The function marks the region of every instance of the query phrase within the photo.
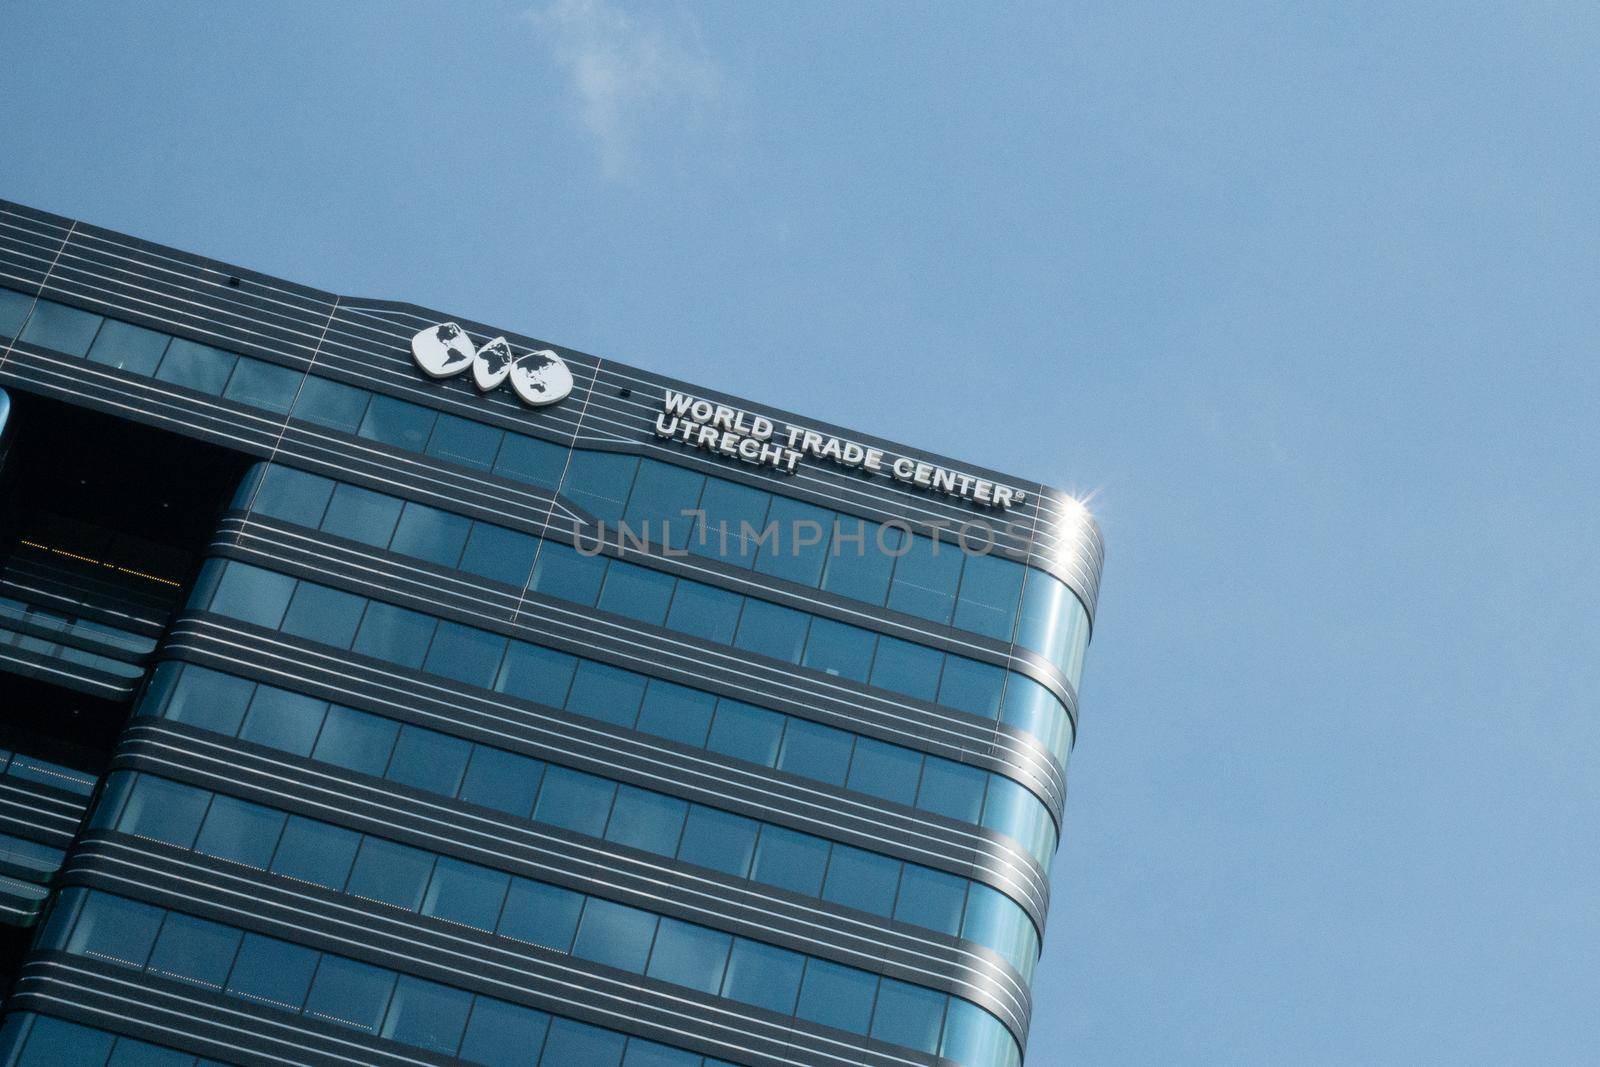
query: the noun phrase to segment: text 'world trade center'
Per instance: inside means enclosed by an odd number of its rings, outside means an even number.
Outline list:
[[[1022,1062],[1102,555],[1099,533],[1082,504],[1056,490],[407,303],[333,295],[0,201],[0,993],[0,1065],[481,1064],[493,1067],[1013,1067]]]

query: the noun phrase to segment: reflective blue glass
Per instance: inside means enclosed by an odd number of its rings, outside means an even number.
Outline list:
[[[680,515],[681,511],[695,508],[706,478],[692,471],[650,459],[642,459],[636,474],[623,518],[635,533],[648,539],[652,547],[658,550],[663,546],[680,549],[688,542],[694,518]]]
[[[953,621],[953,625],[1002,641],[1010,641],[1016,618],[1023,580],[1024,566],[1017,562],[993,555],[968,555],[965,559]]]
[[[497,475],[526,484],[552,489],[558,484],[567,456],[567,449],[544,441],[517,434],[506,433],[492,470]]]
[[[565,952],[570,949],[585,897],[572,891],[514,876],[504,905],[497,932],[501,936],[507,937]]]
[[[648,684],[637,724],[639,730],[695,747],[701,747],[705,744],[717,700],[706,692],[652,678]]]
[[[898,920],[954,936],[959,935],[968,882],[955,875],[907,863],[903,872],[894,917]]]
[[[361,424],[371,396],[365,392],[347,385],[308,375],[303,383],[291,414],[293,418],[354,435]]]
[[[626,1038],[622,1035],[563,1018],[554,1018],[551,1024],[540,1063],[544,1067],[619,1067]]]
[[[224,397],[252,407],[280,414],[288,414],[303,375],[289,368],[241,356],[223,392]]]
[[[997,718],[1006,677],[1003,668],[955,656],[947,656],[940,682],[938,702],[946,706],[988,718]]]
[[[332,480],[282,466],[273,465],[266,468],[258,489],[250,503],[254,510],[282,520],[313,528],[318,527],[336,485]]]
[[[423,667],[427,672],[479,687],[488,688],[493,685],[507,646],[507,638],[486,631],[448,621],[440,621]]]
[[[254,1002],[296,1012],[304,1005],[317,965],[319,953],[307,948],[252,933],[246,933],[228,980],[227,992]]]
[[[998,1019],[972,1004],[958,998],[950,998],[939,1055],[962,1064],[981,1064],[985,1067],[1017,1067],[1021,1059],[1015,1044]]]
[[[454,1053],[461,1041],[473,999],[467,992],[408,975],[401,975],[398,979],[380,1035],[428,1051],[449,1055]]]
[[[743,602],[743,598],[737,594],[689,580],[679,580],[667,619],[667,626],[676,631],[724,644],[732,642]]]
[[[165,710],[166,718],[231,736],[237,732],[254,687],[250,682],[201,667],[188,665],[183,668],[182,685],[175,688]],[[167,663],[157,670],[168,668]]]
[[[877,981],[876,976],[824,960],[810,958],[807,963],[796,1013],[801,1019],[859,1034],[866,1034],[870,1022]]]
[[[295,586],[294,578],[236,562],[229,562],[225,567],[220,581],[210,603],[211,611],[273,630],[278,627]]]
[[[177,913],[170,913],[165,920],[148,965],[151,971],[173,976],[221,991],[241,942],[243,932],[237,929]]]
[[[885,602],[896,556],[904,534],[896,528],[883,529],[879,524],[837,515],[836,526],[820,584],[823,590],[879,606]]]
[[[463,570],[522,589],[528,581],[538,545],[536,538],[478,521],[473,527],[459,566]]]
[[[802,664],[829,674],[863,682],[868,681],[877,636],[861,628],[820,617],[812,618]]]
[[[155,839],[185,848],[192,847],[209,802],[209,794],[195,788],[141,773],[137,779],[119,820],[117,828],[124,832]]]
[[[843,785],[850,759],[853,735],[826,725],[790,717],[785,730],[777,764],[777,769],[836,785]]]
[[[746,486],[709,478],[700,499],[700,509],[705,514],[689,543],[691,551],[736,565],[750,567],[758,550],[754,538],[762,530],[771,500],[770,494]],[[747,529],[751,531],[750,536],[744,536]]]
[[[192,1054],[127,1037],[120,1036],[105,1067],[194,1067],[196,1057]]]
[[[881,981],[871,1027],[871,1037],[931,1054],[936,1051],[942,1022],[948,998],[934,991],[885,976]]]
[[[467,518],[414,502],[406,502],[388,547],[393,551],[454,569],[460,559],[472,522]]]
[[[869,738],[861,737],[856,740],[847,783],[850,788],[885,800],[910,806],[914,804],[924,756],[917,751]]]
[[[96,892],[89,899],[80,913],[67,947],[68,952],[89,956],[126,966],[142,968],[147,962],[165,913],[160,909],[141,903]]]
[[[658,918],[651,913],[625,905],[591,896],[586,902],[572,950],[573,956],[639,974],[644,969]]]
[[[707,744],[709,750],[769,767],[775,764],[787,716],[738,701],[724,698],[719,701]]]
[[[529,1067],[538,1061],[550,1020],[547,1014],[536,1010],[480,996],[475,1001],[458,1055],[463,1060],[486,1067]]]
[[[627,1051],[621,1067],[702,1067],[703,1060],[698,1054],[634,1037],[628,1039]]]
[[[735,938],[727,965],[723,995],[734,1000],[787,1015],[794,1011],[806,958],[798,953],[742,938]]]
[[[440,414],[426,448],[427,454],[464,466],[487,471],[493,466],[504,432],[496,428],[448,414]]]
[[[65,1065],[102,1065],[111,1052],[115,1035],[42,1015],[34,1015],[29,1029],[25,1047],[14,1063],[16,1067],[61,1067]],[[8,1017],[8,1022],[21,1017],[13,1015]]]
[[[741,877],[748,876],[761,824],[746,817],[695,804],[690,806],[676,856],[682,861]]]
[[[264,685],[258,687],[238,736],[242,739],[304,756],[309,755],[320,731],[328,703],[314,698]]]
[[[357,653],[411,668],[420,668],[438,620],[418,612],[372,600],[368,605],[360,625],[353,648]]]
[[[1075,595],[1058,579],[1038,571],[1029,571],[1025,585],[1016,637],[1017,643],[1041,655],[1060,668],[1075,687],[1080,681],[1083,654],[1089,638],[1088,615]]]
[[[669,575],[620,560],[613,560],[608,568],[598,605],[600,609],[653,625],[664,623],[674,587],[674,579]]]
[[[892,914],[902,863],[888,857],[836,842],[832,847],[822,897],[827,900],[878,915]]]
[[[394,842],[367,836],[362,842],[345,892],[413,911],[419,908],[435,859],[432,854]]]
[[[397,977],[393,972],[353,960],[327,954],[323,954],[306,1003],[306,1010],[317,1017],[373,1033],[377,1033]]]
[[[33,298],[11,289],[0,288],[0,335],[15,337],[24,324],[33,305]]]
[[[958,547],[921,535],[914,535],[908,551],[897,560],[890,588],[887,606],[934,622],[947,623],[951,620],[963,557]]]
[[[311,757],[363,774],[382,776],[386,768],[399,731],[399,725],[390,720],[339,705],[333,705],[329,709]]]
[[[631,728],[635,723],[646,685],[646,679],[636,673],[593,661],[579,661],[565,706],[568,710],[589,717]]]
[[[73,356],[84,356],[88,351],[103,321],[100,316],[75,308],[39,299],[19,338],[25,342]]]
[[[616,784],[586,773],[561,767],[551,767],[546,770],[545,780],[536,805],[534,817],[538,821],[597,837],[602,835]]]
[[[381,395],[374,395],[357,432],[358,436],[413,452],[421,452],[430,437],[437,413],[429,409],[404,401]]]
[[[259,870],[267,870],[285,822],[285,814],[262,806],[219,794],[213,800],[194,847],[198,852],[247,865]]]
[[[809,896],[819,896],[828,854],[828,842],[813,836],[773,825],[764,825],[761,830],[751,876],[756,880]]]
[[[494,688],[513,696],[558,708],[565,704],[578,661],[572,655],[512,640]]]
[[[719,993],[732,941],[731,935],[664,916],[660,921],[646,974],[651,977],[713,994]]]
[[[879,635],[870,680],[872,685],[932,702],[936,697],[942,662],[946,658],[935,650],[891,637]]]
[[[148,376],[153,374],[170,340],[169,335],[115,320],[107,320],[101,328],[87,354],[90,361],[121,369],[137,375]]]
[[[561,493],[599,519],[613,523],[621,517],[638,462],[638,458],[615,453],[576,451],[571,453],[566,475],[561,484]]]
[[[271,865],[272,872],[336,890],[344,888],[362,836],[349,830],[295,815],[289,815]]]
[[[754,568],[762,573],[813,587],[817,585],[828,557],[833,515],[831,511],[806,503],[775,495],[766,518],[768,523],[777,525],[777,538],[760,548]]]
[[[688,804],[683,800],[623,784],[619,788],[605,834],[606,839],[620,844],[667,855],[674,854],[685,820]]]
[[[232,353],[181,338],[173,338],[156,373],[156,379],[212,395],[221,393],[239,357]]]
[[[510,876],[489,868],[441,856],[438,860],[421,908],[422,913],[486,931],[495,930],[503,900],[509,887]]]
[[[402,726],[385,776],[391,780],[430,792],[453,797],[461,783],[473,747],[470,742],[434,731],[407,724]]]
[[[532,584],[532,588],[539,593],[576,603],[592,606],[598,601],[608,562],[605,556],[585,556],[571,547],[551,541],[545,541],[539,551]]]
[[[809,616],[799,611],[747,597],[734,645],[742,649],[792,663],[799,661],[805,641]]]
[[[529,817],[544,773],[544,764],[532,758],[480,745],[475,747],[459,796],[465,801],[482,805],[524,819]]]
[[[980,816],[988,775],[977,768],[936,757],[929,757],[925,763],[918,805],[922,809],[958,820],[976,823]]]
[[[391,539],[403,505],[400,499],[341,482],[336,488],[321,524],[321,529],[325,532],[377,547],[386,547]]]
[[[304,581],[297,590],[280,627],[283,632],[339,648],[349,648],[366,604],[365,599],[342,591]]]

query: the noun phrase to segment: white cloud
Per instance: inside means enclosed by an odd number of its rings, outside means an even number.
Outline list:
[[[695,24],[684,20],[672,27],[655,18],[642,19],[596,0],[556,0],[527,14],[554,58],[568,73],[580,123],[594,139],[603,173],[620,178],[630,167],[642,131],[683,133],[704,125],[721,100],[723,81],[720,71],[705,50]]]

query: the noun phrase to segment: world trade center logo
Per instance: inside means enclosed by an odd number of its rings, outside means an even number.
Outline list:
[[[504,337],[497,337],[478,348],[458,323],[447,322],[418,332],[412,339],[411,346],[415,362],[429,376],[436,379],[447,379],[471,369],[474,383],[480,391],[487,392],[509,381],[513,390],[524,403],[537,407],[554,404],[566,398],[572,391],[574,382],[570,369],[553,350],[535,350],[517,357]]]

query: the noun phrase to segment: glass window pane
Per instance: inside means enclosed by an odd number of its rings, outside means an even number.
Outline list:
[[[23,330],[20,339],[40,347],[49,348],[71,356],[85,356],[103,320],[100,316],[72,307],[41,299],[37,303]]]
[[[347,385],[308,375],[301,387],[292,412],[293,418],[353,435],[361,423],[371,394]]]
[[[386,775],[389,780],[448,797],[454,797],[460,785],[472,748],[471,742],[435,731],[407,724],[402,727]]]
[[[429,438],[436,418],[434,411],[408,402],[381,395],[374,395],[358,430],[358,436],[413,452],[421,452]]]
[[[824,899],[874,914],[888,916],[892,913],[902,864],[897,860],[836,842],[832,847],[823,895]]]
[[[1017,614],[1023,576],[1023,564],[994,555],[968,555],[965,559],[953,625],[1003,641],[1010,641]]]
[[[609,560],[603,556],[587,556],[568,546],[546,540],[539,552],[531,587],[539,593],[575,603],[592,606],[597,602]]]
[[[211,611],[270,629],[277,629],[296,583],[293,578],[231,560],[226,566],[210,606]]]
[[[544,763],[532,758],[477,744],[474,749],[459,796],[464,801],[482,805],[524,819],[529,818],[544,772]]]
[[[339,705],[332,705],[329,710],[321,732],[318,736],[312,758],[364,774],[382,776],[387,766],[399,729],[399,724],[384,718]]]
[[[509,479],[552,490],[558,483],[567,457],[567,449],[551,443],[517,434],[507,433],[495,462],[494,473]]]
[[[533,817],[538,821],[596,837],[602,834],[609,814],[613,795],[616,787],[614,783],[583,772],[552,766],[547,769]]]
[[[881,982],[870,1034],[876,1039],[930,1053],[936,1052],[947,997],[943,994],[885,976]]]
[[[259,870],[267,870],[285,820],[285,814],[263,806],[228,796],[218,795],[212,802],[195,846],[197,852],[247,865]]]
[[[647,539],[652,547],[658,550],[665,546],[680,550],[688,541],[694,519],[679,513],[696,507],[706,477],[698,473],[655,460],[642,459],[628,501],[624,519],[636,536]]]
[[[778,713],[723,697],[719,702],[706,748],[721,754],[770,767],[775,764],[786,717]]]
[[[556,1018],[552,1020],[541,1061],[542,1067],[566,1067],[618,1067],[624,1050],[625,1037],[621,1034],[604,1030],[568,1019]]]
[[[530,1067],[537,1063],[550,1020],[546,1013],[479,995],[475,1001],[459,1053],[462,1060],[488,1067]]]
[[[682,861],[716,870],[742,878],[748,876],[760,827],[759,823],[746,817],[692,803],[688,812],[677,856]]]
[[[223,393],[224,397],[256,408],[281,414],[289,412],[303,374],[289,368],[241,356]]]
[[[473,999],[471,993],[408,975],[400,975],[380,1035],[416,1048],[448,1055],[453,1054],[461,1041]]]
[[[893,802],[909,806],[914,804],[923,762],[923,753],[870,738],[857,738],[851,762],[848,784],[852,789]]]
[[[258,688],[239,734],[241,739],[302,756],[310,755],[328,706],[327,702],[308,696],[263,685]]]
[[[955,936],[959,933],[967,886],[966,880],[955,875],[907,863],[902,873],[901,885],[894,916],[897,920]]]
[[[393,534],[403,503],[397,498],[349,484],[339,484],[333,493],[331,502],[321,523],[321,529],[326,532],[380,548],[388,545]]]
[[[374,601],[369,603],[359,628],[353,648],[358,653],[407,667],[420,668],[438,620],[418,612],[388,604]]]
[[[1002,668],[953,655],[947,655],[940,683],[938,702],[946,706],[992,719],[998,717],[1001,696],[1005,683],[1005,673]]]
[[[150,972],[176,977],[220,992],[243,936],[243,931],[216,923],[172,912],[164,923],[149,963]]]
[[[184,848],[192,846],[211,798],[210,792],[140,773],[116,827],[123,832],[162,841]]]
[[[939,1054],[949,1060],[963,1064],[992,1064],[998,1067],[1017,1067],[1019,1057],[1015,1044],[998,1019],[971,1003],[959,998],[949,998],[946,1021]]]
[[[837,785],[844,784],[850,759],[853,735],[829,726],[791,717],[785,731],[777,765],[778,769],[804,777]]]
[[[160,908],[95,891],[87,899],[67,945],[66,951],[136,968],[145,967],[165,913]]]
[[[829,674],[863,682],[868,681],[877,635],[859,627],[818,617],[812,619],[802,664]]]
[[[754,880],[808,896],[817,896],[820,891],[828,855],[828,842],[814,836],[776,826],[768,825],[762,827],[751,876]]]
[[[605,834],[607,840],[670,857],[676,853],[688,806],[685,801],[628,785],[620,785]]]
[[[386,903],[412,912],[418,909],[435,860],[432,854],[402,844],[368,836],[362,842],[346,891],[351,894]]]
[[[510,879],[507,874],[485,867],[445,857],[439,857],[422,906],[422,913],[486,931],[494,931]]]
[[[635,723],[646,685],[646,678],[636,673],[593,661],[584,660],[577,662],[577,669],[565,707],[572,712],[631,728]]]
[[[116,1039],[115,1035],[43,1015],[34,1015],[25,1046],[19,1059],[6,1061],[16,1067],[61,1067],[65,1065],[86,1065],[90,1067],[104,1063]],[[8,1040],[14,1035],[12,1024],[28,1017],[24,1015],[8,1015],[8,1024],[4,1035]]]
[[[774,495],[767,519],[768,524],[777,523],[778,537],[760,549],[755,566],[757,571],[812,587],[817,586],[827,560],[834,513],[824,508]]]
[[[538,545],[536,538],[482,522],[475,522],[459,565],[462,570],[522,589],[528,581]]]
[[[515,939],[565,952],[570,948],[585,898],[581,894],[562,888],[514,876],[504,906],[497,933],[501,936]]]
[[[357,1028],[370,1033],[377,1033],[397,977],[393,972],[350,959],[323,954],[306,1005],[306,1010],[320,1018]]]
[[[648,976],[715,995],[720,990],[732,941],[731,935],[664,916],[660,921],[647,972]]]
[[[114,320],[105,321],[87,354],[90,361],[145,376],[153,375],[170,339],[168,335],[142,327]]]
[[[921,809],[962,821],[976,823],[980,814],[988,774],[980,769],[930,755],[925,763],[918,804]]]
[[[486,471],[493,465],[503,434],[499,429],[448,414],[440,414],[427,447],[427,454],[461,465]]]
[[[904,534],[896,528],[884,529],[880,524],[836,515],[836,526],[821,581],[822,589],[839,595],[877,605],[884,604],[896,556]]]
[[[181,338],[173,338],[156,374],[156,379],[212,395],[221,394],[238,358],[235,354]]]
[[[890,588],[888,607],[936,622],[947,623],[951,620],[963,556],[958,547],[921,535],[913,535],[910,549],[897,560]]]
[[[366,607],[366,600],[353,594],[304,581],[299,586],[280,627],[283,632],[338,648],[349,648]]]
[[[675,582],[672,576],[619,560],[613,560],[608,568],[598,605],[600,609],[653,625],[659,625],[664,622]]]
[[[329,479],[278,465],[271,465],[266,468],[260,486],[251,502],[252,509],[275,518],[313,528],[318,528],[336,483]]]
[[[414,502],[405,504],[389,547],[392,551],[425,560],[446,567],[454,568],[459,560],[472,524],[467,518]]]
[[[34,299],[26,294],[8,289],[0,288],[0,334],[14,337],[22,327],[34,303]]]
[[[304,1004],[320,954],[310,949],[253,933],[246,933],[228,980],[227,993],[276,1008],[297,1011]]]
[[[232,736],[237,732],[254,687],[254,683],[194,665],[185,665],[179,680],[164,711],[165,718]]]
[[[640,974],[644,969],[657,921],[654,914],[636,908],[591,896],[586,902],[572,951],[575,957]]]
[[[809,616],[798,611],[752,598],[746,598],[735,642],[736,646],[745,650],[791,663],[798,663],[805,641]]]
[[[494,688],[512,696],[559,708],[565,705],[578,660],[571,655],[517,641],[511,641]]]
[[[802,1019],[854,1033],[865,1034],[870,1021],[878,976],[816,958],[808,960],[796,1014]]]
[[[635,1036],[629,1038],[622,1067],[702,1067],[704,1062],[700,1054],[649,1041]]]
[[[765,524],[765,519],[772,497],[757,489],[710,477],[701,495],[700,510],[704,512],[704,518],[689,543],[690,551],[738,566],[751,567],[758,549],[756,541]]]
[[[787,1015],[794,1011],[806,957],[795,952],[742,938],[735,938],[730,955],[722,995],[736,1001]]]
[[[931,702],[936,696],[943,655],[935,650],[891,637],[879,635],[870,681],[871,685]]]
[[[679,578],[666,623],[673,630],[723,644],[732,643],[744,598],[737,594],[686,579]]]
[[[353,831],[290,814],[270,868],[275,873],[319,885],[336,891],[344,888],[362,836]]]
[[[639,730],[698,748],[704,745],[712,720],[717,699],[708,693],[653,678],[647,686],[637,725]]]
[[[426,671],[467,684],[487,688],[493,685],[507,645],[506,637],[448,621],[441,621],[437,628],[424,665]]]
[[[561,494],[597,518],[613,523],[621,517],[638,463],[637,458],[620,454],[577,450],[571,453],[569,466],[560,488]]]

